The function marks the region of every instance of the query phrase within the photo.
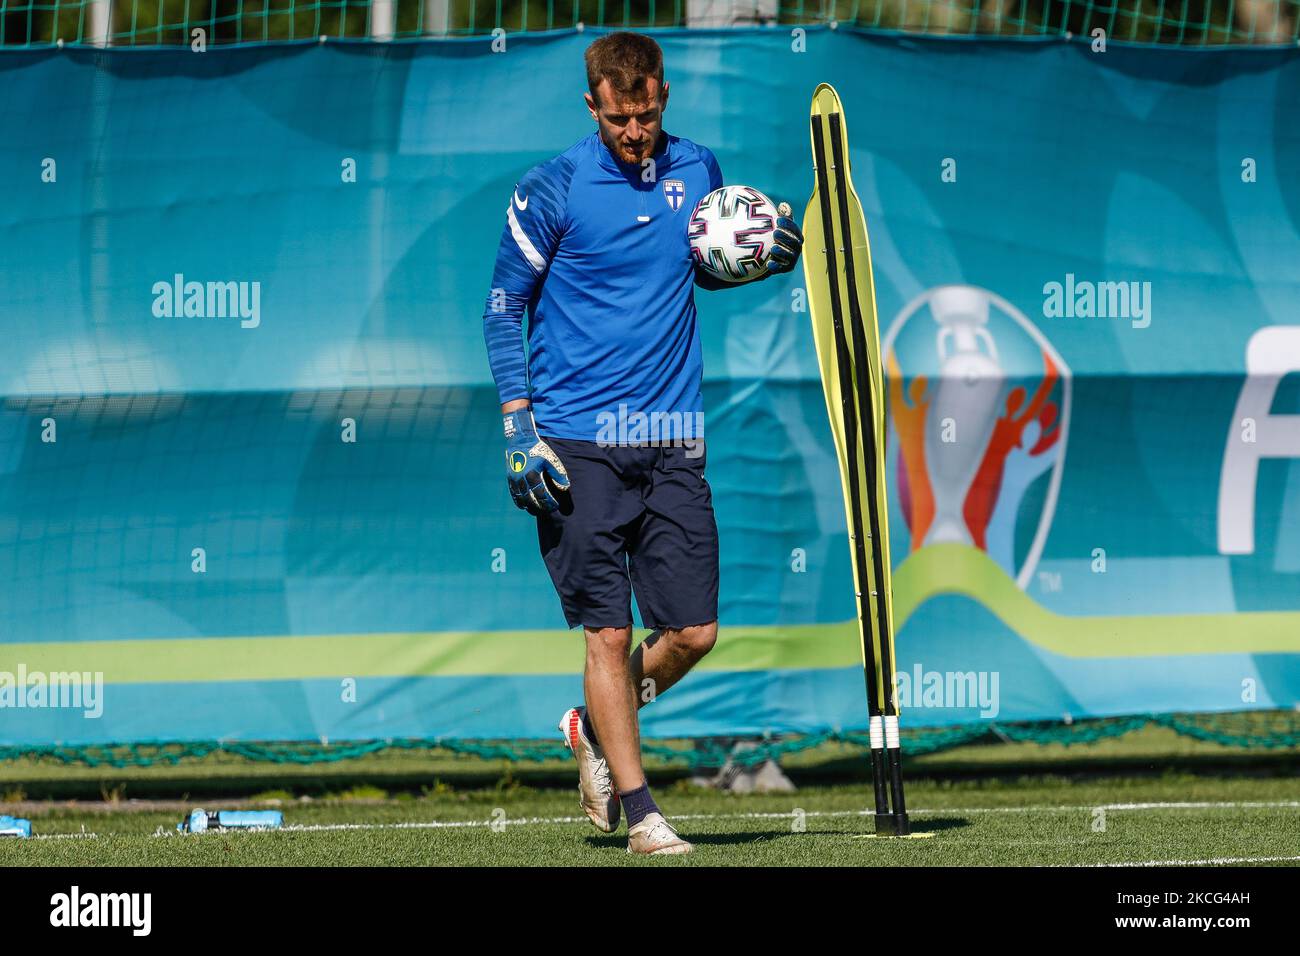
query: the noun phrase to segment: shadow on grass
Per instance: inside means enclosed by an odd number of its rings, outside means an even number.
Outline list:
[[[840,842],[872,835],[874,831],[869,817],[864,817],[860,830],[813,830],[800,832],[777,830],[732,832],[728,833],[697,833],[683,832],[682,836],[698,847],[717,846],[722,847],[761,844],[790,839]],[[912,822],[912,833],[941,833],[971,826],[971,820],[959,817],[938,817]],[[587,835],[585,842],[594,849],[626,849],[627,837],[621,834]],[[877,838],[882,842],[894,842],[893,838]],[[898,843],[905,843],[907,839],[899,839]]]
[[[773,831],[745,831],[747,832],[697,834],[693,833],[682,833],[683,837],[696,846],[723,846],[750,845],[758,843],[770,843],[781,839],[835,836],[842,834],[820,832],[812,833],[801,833]],[[587,836],[586,843],[593,848],[607,849],[614,847],[625,850],[628,838],[624,835],[612,834],[603,836]]]
[[[913,833],[919,833],[932,832],[938,834],[948,831],[971,827],[973,822],[968,818],[962,817],[935,817],[927,815],[919,820],[915,819],[911,820]]]

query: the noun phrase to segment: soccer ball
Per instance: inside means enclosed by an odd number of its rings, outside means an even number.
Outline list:
[[[732,283],[747,282],[766,273],[774,234],[777,211],[771,200],[758,190],[748,186],[732,185],[722,187],[703,197],[696,206],[689,221],[689,236],[693,257],[697,265],[715,278]]]

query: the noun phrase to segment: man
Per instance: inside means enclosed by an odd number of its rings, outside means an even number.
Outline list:
[[[661,130],[669,93],[659,44],[642,34],[619,32],[602,37],[588,47],[586,104],[598,130],[521,178],[511,198],[484,318],[485,335],[504,420],[508,484],[515,504],[536,516],[541,550],[570,627],[583,626],[586,641],[585,706],[568,710],[559,725],[579,764],[581,806],[598,829],[612,833],[626,808],[630,853],[685,853],[693,849],[664,818],[650,794],[641,763],[637,708],[676,683],[711,649],[717,636],[718,542],[700,429],[702,362],[692,287],[721,288],[727,285],[695,272],[686,226],[695,202],[724,183],[710,150]],[[611,424],[638,415],[680,425],[685,433],[653,441],[610,440]],[[792,219],[780,217],[768,274],[789,272],[797,261],[803,238]],[[649,637],[631,654],[633,592]],[[527,361],[521,332],[524,309],[529,311]]]

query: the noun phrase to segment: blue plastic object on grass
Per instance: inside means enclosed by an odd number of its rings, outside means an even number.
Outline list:
[[[31,822],[27,819],[4,815],[0,815],[0,837],[6,836],[24,838],[29,838],[32,834]]]
[[[281,811],[221,811],[216,814],[218,826],[225,828],[277,828],[283,825],[283,816]]]
[[[204,832],[211,828],[227,829],[278,828],[283,825],[283,815],[281,811],[221,811],[209,813],[201,809],[194,809],[188,817],[176,826],[180,832],[199,833]]]

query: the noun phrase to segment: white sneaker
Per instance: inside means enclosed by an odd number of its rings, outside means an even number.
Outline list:
[[[583,727],[585,708],[577,707],[566,711],[558,725],[569,749],[573,752],[578,763],[579,777],[580,806],[599,830],[607,833],[616,831],[620,817],[620,802],[618,793],[614,790],[609,769],[600,747],[589,739]]]
[[[693,852],[693,845],[681,838],[674,829],[660,813],[650,813],[639,823],[629,829],[628,853],[659,855],[673,855]]]

